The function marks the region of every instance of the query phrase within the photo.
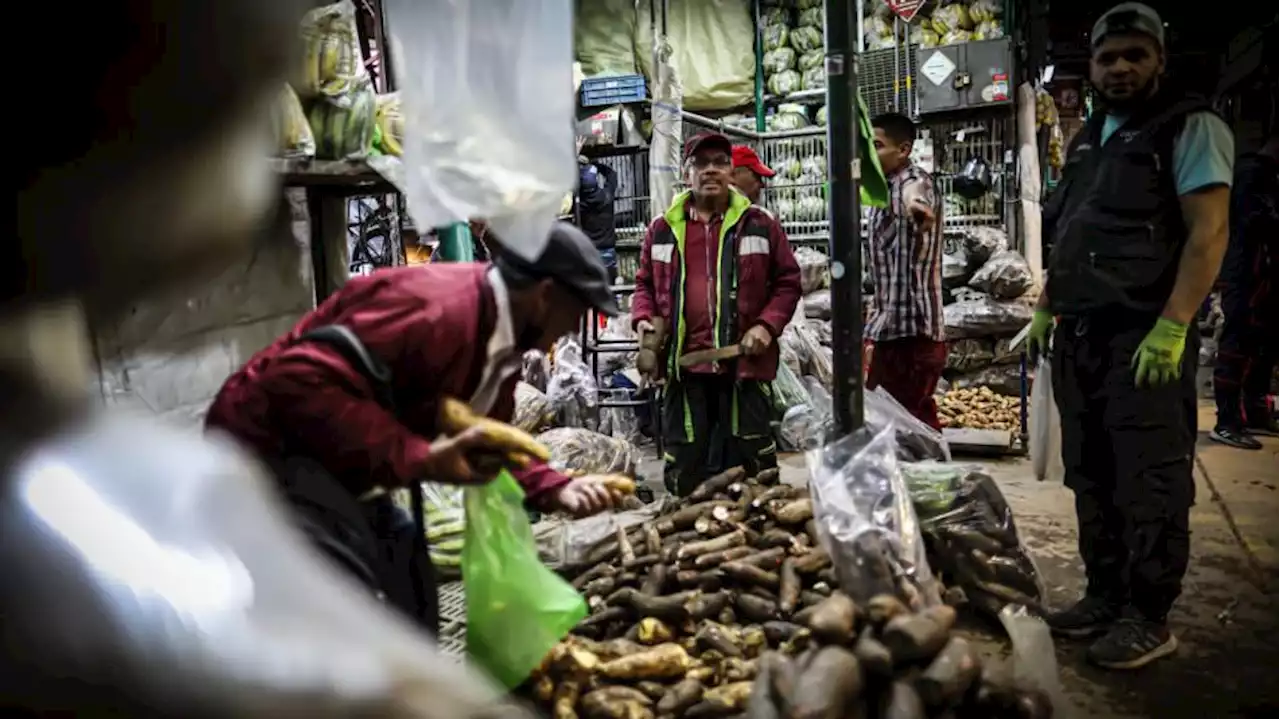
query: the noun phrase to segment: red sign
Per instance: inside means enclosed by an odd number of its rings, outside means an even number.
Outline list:
[[[884,0],[893,13],[906,22],[911,22],[916,16],[921,8],[926,4],[926,0]]]

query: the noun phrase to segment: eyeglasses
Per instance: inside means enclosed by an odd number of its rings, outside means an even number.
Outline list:
[[[689,159],[689,164],[693,167],[700,170],[710,167],[726,168],[731,166],[731,158],[725,155],[715,155],[711,156],[699,155]]]

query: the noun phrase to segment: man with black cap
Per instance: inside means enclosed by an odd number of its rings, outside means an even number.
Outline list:
[[[1074,492],[1087,585],[1085,598],[1069,609],[1048,616],[1049,625],[1060,634],[1079,637],[1101,635],[1086,652],[1091,662],[1112,669],[1135,669],[1174,652],[1178,643],[1165,622],[1179,593],[1189,558],[1189,511],[1194,499],[1193,468],[1197,404],[1195,381],[1199,340],[1194,320],[1217,275],[1227,242],[1228,209],[1234,151],[1230,131],[1203,100],[1168,87],[1161,77],[1165,64],[1164,23],[1150,6],[1123,2],[1105,13],[1093,27],[1090,78],[1103,103],[1069,148],[1063,179],[1044,209],[1045,230],[1053,242],[1046,287],[1033,319],[1028,343],[1033,354],[1048,352],[1052,335],[1052,381],[1061,416],[1063,459],[1067,484]]]
[[[474,452],[486,449],[484,436],[469,432],[450,438],[441,437],[436,421],[440,403],[446,396],[469,401],[474,412],[507,422],[513,417],[515,388],[526,350],[548,350],[559,337],[575,330],[589,307],[612,317],[618,309],[598,252],[579,228],[557,222],[542,255],[533,263],[499,249],[492,264],[447,263],[385,269],[350,281],[227,380],[208,411],[205,428],[229,433],[256,453],[278,477],[291,501],[316,525],[332,520],[324,511],[333,496],[366,497],[376,488],[394,489],[424,480],[463,485],[489,480],[472,463]],[[611,508],[617,498],[595,477],[572,480],[541,462],[514,473],[532,507],[588,515]],[[386,557],[423,557],[411,535],[413,526],[384,497],[363,500],[364,513]],[[315,539],[340,560],[345,556],[341,538],[322,536]],[[407,590],[401,603],[392,591],[390,601],[412,613]],[[428,615],[417,617],[429,628],[435,627],[434,605]],[[397,578],[409,575],[394,568],[387,570]]]
[[[678,194],[664,214],[651,221],[642,248],[632,309],[633,322],[640,333],[650,332],[659,317],[669,329],[665,366],[656,367],[654,375],[665,375],[664,424],[667,435],[666,482],[669,490],[685,496],[705,478],[713,426],[725,426],[750,473],[777,466],[771,427],[773,412],[770,385],[776,374],[779,357],[777,339],[793,314],[801,293],[800,271],[784,232],[774,217],[754,204],[732,185],[732,145],[724,135],[706,132],[687,141],[684,154],[684,178],[691,189]]]

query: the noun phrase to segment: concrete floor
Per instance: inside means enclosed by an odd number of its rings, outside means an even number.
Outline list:
[[[1194,717],[1277,716],[1278,639],[1277,564],[1277,441],[1269,438],[1260,453],[1236,450],[1209,442],[1202,431],[1197,460],[1197,503],[1192,514],[1192,558],[1183,593],[1171,620],[1181,646],[1175,657],[1136,672],[1118,673],[1096,670],[1084,662],[1084,645],[1059,640],[1056,649],[1064,689],[1078,717]],[[1076,528],[1072,494],[1058,483],[1036,482],[1027,459],[977,460],[996,478],[1015,511],[1020,534],[1040,566],[1053,606],[1074,602],[1083,588],[1083,576],[1076,549]],[[782,463],[788,477],[802,482],[807,475],[801,456],[787,456]],[[1212,427],[1213,416],[1207,405],[1202,407],[1200,427]],[[986,651],[999,654],[1002,644],[993,638]]]

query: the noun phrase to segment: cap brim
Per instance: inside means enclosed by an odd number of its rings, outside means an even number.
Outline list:
[[[611,318],[619,315],[620,311],[616,296],[612,291],[606,293],[588,298],[589,305],[597,312]]]
[[[759,175],[763,177],[770,178],[776,175],[775,171],[761,164],[752,169]]]

